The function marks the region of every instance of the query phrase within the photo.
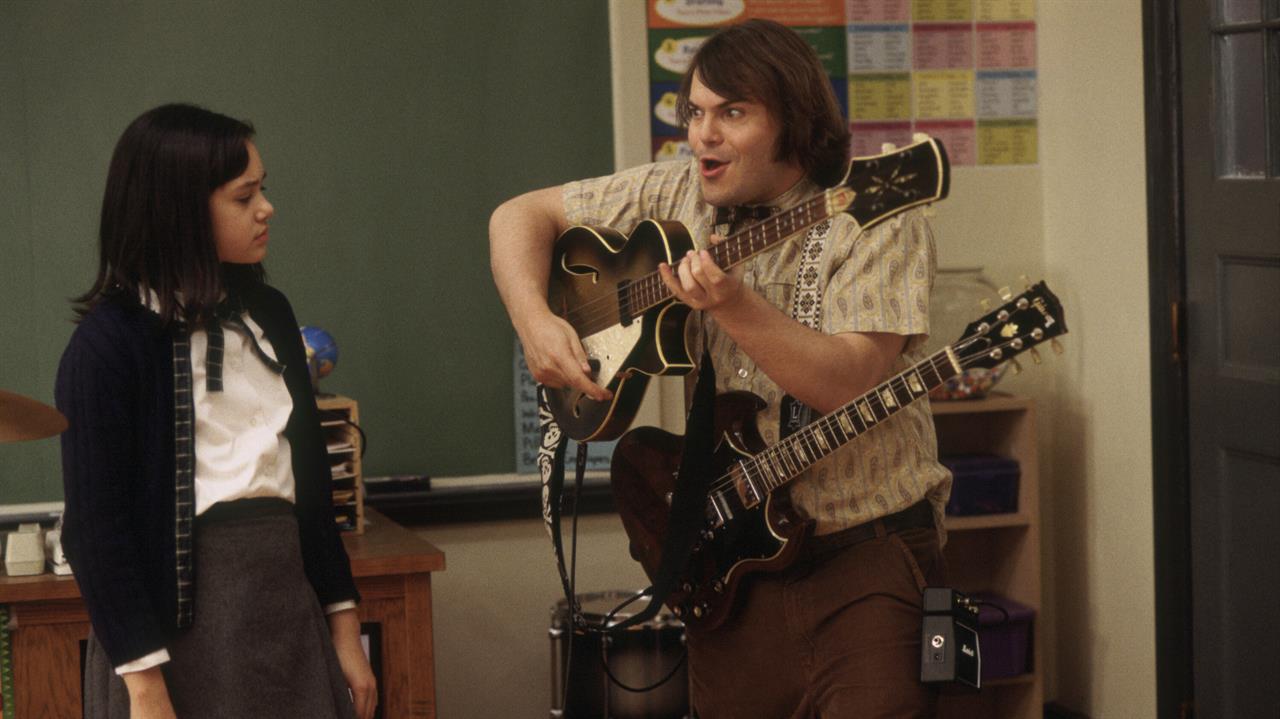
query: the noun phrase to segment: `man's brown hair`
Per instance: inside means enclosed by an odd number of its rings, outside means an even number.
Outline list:
[[[812,47],[793,31],[777,22],[754,19],[724,28],[711,37],[699,48],[681,82],[677,103],[677,113],[683,127],[687,127],[691,116],[689,96],[695,73],[703,85],[718,95],[730,100],[754,100],[764,105],[781,126],[776,161],[797,161],[809,178],[824,187],[833,185],[843,177],[849,155],[850,133],[825,71]]]

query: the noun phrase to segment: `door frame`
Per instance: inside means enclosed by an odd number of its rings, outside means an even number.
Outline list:
[[[1179,2],[1143,0],[1144,82],[1148,217],[1148,258],[1153,480],[1157,716],[1165,717],[1189,717],[1193,706],[1192,633],[1188,391],[1185,352],[1185,223],[1183,203],[1181,83]]]

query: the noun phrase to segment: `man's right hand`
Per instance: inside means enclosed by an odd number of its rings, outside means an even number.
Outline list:
[[[548,387],[559,388],[574,387],[596,401],[607,401],[613,394],[595,382],[588,358],[575,330],[567,321],[548,311],[518,328],[518,334],[522,343],[527,366],[536,381]]]

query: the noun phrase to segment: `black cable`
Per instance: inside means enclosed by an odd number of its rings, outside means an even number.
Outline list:
[[[663,678],[654,683],[644,687],[633,687],[623,682],[614,675],[608,665],[607,652],[607,643],[611,635],[608,629],[615,615],[620,611],[632,603],[643,597],[652,595],[652,586],[629,597],[606,614],[601,627],[593,629],[603,635],[601,645],[601,664],[606,674],[613,684],[627,691],[635,693],[644,693],[657,689],[672,679],[684,664],[687,658],[687,647],[673,667]]]
[[[576,462],[575,481],[571,505],[571,543],[569,565],[569,595],[567,599],[570,617],[568,643],[560,705],[565,715],[569,714],[568,699],[568,689],[572,667],[574,637],[579,626],[586,627],[585,619],[579,609],[576,594],[576,554],[578,511],[578,498],[581,491],[587,459],[587,443],[579,441]]]
[[[361,441],[360,448],[361,446],[360,456],[362,460],[367,452],[368,443],[367,436],[362,427],[349,419],[346,414],[338,410],[327,410],[323,409],[318,411],[322,419],[327,420],[338,420],[354,428],[360,436]]]

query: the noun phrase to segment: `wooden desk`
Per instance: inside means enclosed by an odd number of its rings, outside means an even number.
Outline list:
[[[380,622],[382,679],[379,694],[383,717],[435,718],[434,664],[431,601],[431,572],[445,570],[445,554],[431,544],[372,509],[365,514],[368,525],[363,535],[343,535],[358,590],[363,595],[358,614],[362,622]],[[30,577],[0,576],[0,603],[9,607],[17,718],[26,719],[50,717],[74,719],[81,717],[81,641],[87,638],[90,625],[74,579],[47,574]]]

